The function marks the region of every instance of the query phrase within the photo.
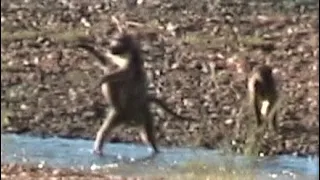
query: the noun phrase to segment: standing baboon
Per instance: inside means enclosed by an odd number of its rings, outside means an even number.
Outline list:
[[[276,87],[276,83],[274,78],[272,74],[272,68],[267,65],[263,65],[254,68],[251,75],[248,80],[249,103],[254,110],[256,120],[259,127],[262,123],[261,117],[266,118],[272,126],[274,130],[278,129],[277,123],[276,123],[278,103],[278,93]]]
[[[77,46],[87,50],[97,58],[102,65],[106,65],[107,58],[116,64],[120,67],[113,72],[104,75],[100,80],[98,84],[101,85],[103,95],[107,100],[110,106],[111,107],[107,116],[102,125],[97,133],[93,151],[97,154],[102,155],[102,149],[104,142],[104,140],[114,128],[124,125],[129,126],[138,126],[143,127],[140,133],[141,137],[144,142],[148,141],[150,142],[155,153],[159,152],[156,143],[154,132],[154,121],[149,106],[150,102],[153,102],[159,105],[165,110],[177,118],[189,120],[194,120],[178,115],[168,108],[166,104],[161,100],[149,94],[148,89],[147,79],[143,65],[143,60],[141,56],[140,47],[139,43],[132,34],[124,33],[120,33],[113,38],[110,44],[110,48],[105,57],[92,47],[86,44],[78,44]]]

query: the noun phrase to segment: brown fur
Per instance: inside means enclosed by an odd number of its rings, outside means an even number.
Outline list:
[[[277,129],[277,125],[276,121],[277,115],[277,111],[278,93],[276,89],[276,83],[274,78],[272,74],[272,68],[266,65],[262,65],[255,68],[252,73],[248,80],[249,102],[252,107],[253,108],[257,123],[257,126],[261,126],[262,122],[261,117],[267,118],[269,122],[276,131]],[[265,110],[263,103],[268,103]]]
[[[95,56],[100,61],[102,65],[105,65],[108,58],[109,59],[120,67],[113,72],[104,75],[100,80],[98,84],[102,86],[102,92],[104,96],[108,101],[111,106],[111,108],[107,116],[97,134],[94,147],[94,151],[97,153],[102,154],[102,147],[105,139],[113,129],[122,125],[137,126],[143,127],[140,133],[143,141],[149,141],[151,144],[155,153],[159,152],[156,143],[154,132],[154,121],[149,106],[150,102],[153,102],[159,105],[165,110],[177,118],[188,120],[194,120],[178,115],[168,108],[166,104],[161,100],[149,94],[147,89],[148,89],[147,79],[143,65],[143,60],[141,56],[140,47],[138,42],[131,34],[121,33],[115,37],[111,43],[110,51],[107,53],[106,57],[102,55],[89,45],[83,44],[79,44],[78,47],[84,48]],[[125,53],[130,57],[124,58],[120,57]]]

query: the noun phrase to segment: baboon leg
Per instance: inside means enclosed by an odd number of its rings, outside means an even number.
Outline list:
[[[149,109],[147,108],[143,108],[145,109],[141,112],[143,113],[141,117],[144,123],[143,126],[144,126],[143,129],[142,133],[145,133],[146,135],[146,138],[151,145],[154,151],[154,153],[158,153],[160,152],[156,144],[156,141],[154,131],[154,125],[152,116]],[[145,137],[141,137],[143,138]]]
[[[149,96],[148,98],[150,102],[152,102],[158,105],[163,109],[173,116],[178,119],[192,121],[196,121],[196,120],[192,118],[179,115],[173,111],[169,108],[168,109],[168,105],[162,100],[152,96]]]
[[[270,128],[270,125],[272,129],[277,132],[278,131],[277,116],[277,112],[276,108],[278,107],[274,106],[273,106],[269,112],[268,116],[269,126]]]
[[[275,131],[277,132],[278,131],[277,116],[278,107],[280,103],[279,103],[280,101],[276,98],[273,98],[277,100],[271,100],[271,101],[268,112],[267,117],[268,122],[269,120],[269,128],[271,128]]]
[[[253,99],[254,97],[253,102],[254,114],[257,122],[257,126],[260,127],[262,123],[261,117],[261,113],[259,107],[259,103],[258,98],[254,96]]]
[[[113,128],[114,129],[116,127],[121,120],[120,118],[121,118],[120,114],[113,108],[111,108],[111,109],[104,121],[96,135],[96,137],[93,149],[95,154],[102,155],[104,155],[103,154],[102,150],[105,138],[109,135]]]
[[[274,112],[272,116],[271,123],[273,128],[277,133],[279,129],[277,122],[277,112]]]
[[[142,130],[139,132],[141,139],[144,144],[148,144],[148,139],[144,128],[143,130]]]

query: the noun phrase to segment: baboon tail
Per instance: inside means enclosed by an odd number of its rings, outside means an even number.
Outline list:
[[[190,121],[194,121],[196,120],[192,118],[179,115],[170,109],[164,101],[153,96],[149,96],[148,98],[150,102],[152,102],[158,105],[163,109],[173,116],[178,119]]]

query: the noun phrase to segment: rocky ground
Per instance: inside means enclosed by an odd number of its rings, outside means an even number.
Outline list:
[[[199,119],[198,122],[182,122],[173,118],[157,108],[153,108],[155,117],[156,133],[159,144],[169,146],[202,146],[210,148],[224,148],[245,153],[250,145],[267,155],[283,153],[318,154],[319,149],[318,92],[319,87],[318,78],[318,16],[319,3],[292,4],[288,2],[266,3],[236,0],[211,2],[198,0],[180,1],[163,0],[159,1],[148,0],[135,2],[119,1],[47,0],[43,1],[29,0],[1,0],[1,108],[2,132],[27,133],[44,136],[53,135],[69,138],[93,138],[103,119],[105,104],[99,90],[90,88],[102,74],[94,65],[87,53],[69,47],[78,37],[86,37],[94,41],[101,50],[112,33],[116,31],[115,25],[110,22],[111,15],[125,14],[128,21],[142,23],[143,27],[130,27],[143,33],[142,44],[145,60],[145,65],[150,81],[150,91],[154,92],[179,113]],[[279,82],[279,90],[283,96],[283,100],[278,121],[280,132],[264,131],[262,136],[251,143],[254,122],[243,107],[246,91],[244,74],[238,70],[238,63],[243,61],[258,64],[269,63],[274,69],[274,73]],[[113,133],[111,141],[140,142],[137,131],[129,129]]]
[[[130,177],[126,176],[112,175],[108,173],[98,170],[93,171],[76,169],[72,168],[54,168],[46,166],[28,165],[7,164],[5,165],[1,165],[1,179],[10,180],[8,179],[21,180],[48,179],[53,180],[62,180],[66,179],[71,180],[112,180],[178,180],[176,179],[192,180],[197,179],[202,180],[206,179],[223,180],[253,180],[259,178],[253,173],[249,171],[245,170],[240,171],[235,169],[232,174],[229,170],[220,170],[208,168],[199,168],[199,166],[191,166],[186,168],[184,172],[176,173],[164,173],[160,175],[152,175],[132,176]]]
[[[86,170],[87,171],[76,169],[61,168],[43,167],[39,167],[35,165],[26,165],[10,164],[1,165],[1,179],[10,180],[8,179],[23,180],[45,179],[56,180],[66,179],[71,180],[128,180],[141,180],[145,179],[156,180],[160,180],[164,178],[160,178],[154,177],[155,178],[147,177],[124,177],[113,175],[108,175],[107,173],[90,171]]]

